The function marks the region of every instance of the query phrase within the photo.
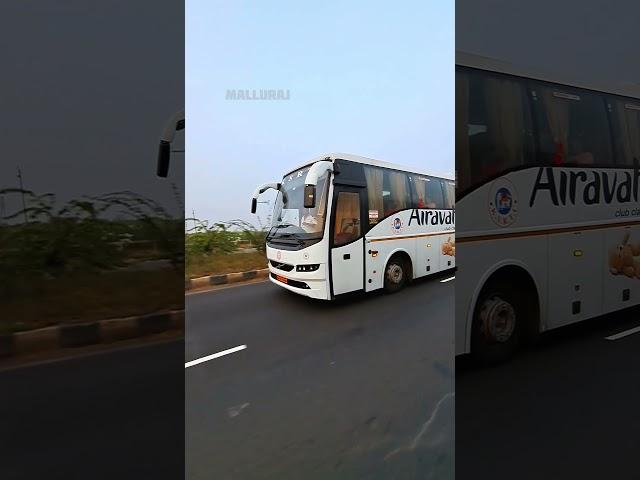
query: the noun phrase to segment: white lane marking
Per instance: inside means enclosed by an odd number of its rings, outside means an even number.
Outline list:
[[[246,349],[248,347],[245,345],[239,345],[241,346],[234,347],[214,354],[210,355],[185,363],[185,369],[198,364],[214,359],[233,353]]]
[[[638,333],[640,332],[640,326],[609,336],[604,338],[607,340],[617,340],[633,334]]]
[[[450,277],[446,279],[441,280],[440,283],[444,283],[455,279],[455,276],[451,277]]]

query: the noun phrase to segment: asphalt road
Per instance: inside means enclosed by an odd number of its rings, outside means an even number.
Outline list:
[[[417,282],[397,295],[362,295],[332,303],[312,301],[266,282],[187,296],[185,363],[244,344],[247,349],[186,368],[186,463],[188,479],[359,479],[453,479],[454,415],[453,331],[454,281],[441,283],[449,274]]]
[[[50,479],[54,480],[95,479],[181,479],[184,471],[184,438],[183,343],[181,339],[165,343],[119,349],[58,361],[0,371],[0,479],[5,480]]]
[[[524,352],[509,363],[494,368],[478,369],[463,357],[456,362],[456,480],[547,479],[640,479],[640,467],[637,461],[640,443],[640,332],[611,342],[604,337],[640,326],[640,309],[634,309],[549,333],[542,338],[540,344]]]

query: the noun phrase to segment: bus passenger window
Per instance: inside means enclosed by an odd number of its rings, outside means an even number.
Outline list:
[[[383,174],[383,200],[385,217],[391,215],[401,210],[408,208],[409,200],[409,192],[410,192],[407,174],[385,169]]]
[[[344,245],[358,239],[361,235],[360,228],[360,197],[358,193],[350,192],[339,192],[336,207],[334,230],[334,245],[339,246]]]
[[[619,99],[615,101],[615,109],[613,117],[614,132],[616,139],[616,143],[618,159],[618,164],[627,165],[633,165],[635,159],[640,163],[640,101],[633,102],[626,100]]]
[[[445,204],[444,209],[455,209],[455,197],[454,184],[448,182],[443,183],[445,194]]]
[[[589,165],[598,164],[602,165],[613,164],[613,154],[607,116],[605,99],[599,95],[584,91],[541,85],[537,85],[534,90],[536,117],[540,134],[540,154],[542,164],[561,165]]]
[[[417,208],[438,209],[444,208],[444,200],[442,184],[440,180],[433,178],[429,178],[422,176],[417,176],[414,180],[414,187],[415,191]]]
[[[464,191],[502,173],[531,163],[533,148],[533,137],[530,115],[526,99],[525,83],[519,79],[461,69],[456,74],[456,167],[458,171],[459,188]]]

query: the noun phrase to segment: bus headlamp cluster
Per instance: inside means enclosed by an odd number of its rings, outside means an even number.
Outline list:
[[[308,272],[315,271],[319,269],[319,264],[308,264],[306,265],[297,265],[296,267],[296,271],[299,272]]]

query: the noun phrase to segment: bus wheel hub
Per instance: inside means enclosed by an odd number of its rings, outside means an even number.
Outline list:
[[[389,280],[396,284],[400,283],[401,282],[403,277],[403,273],[402,269],[399,265],[395,264],[393,264],[388,267],[387,273]]]
[[[483,303],[481,311],[482,330],[485,337],[493,341],[501,343],[507,342],[511,337],[515,329],[516,319],[516,315],[515,310],[510,303],[498,297],[491,297]]]

